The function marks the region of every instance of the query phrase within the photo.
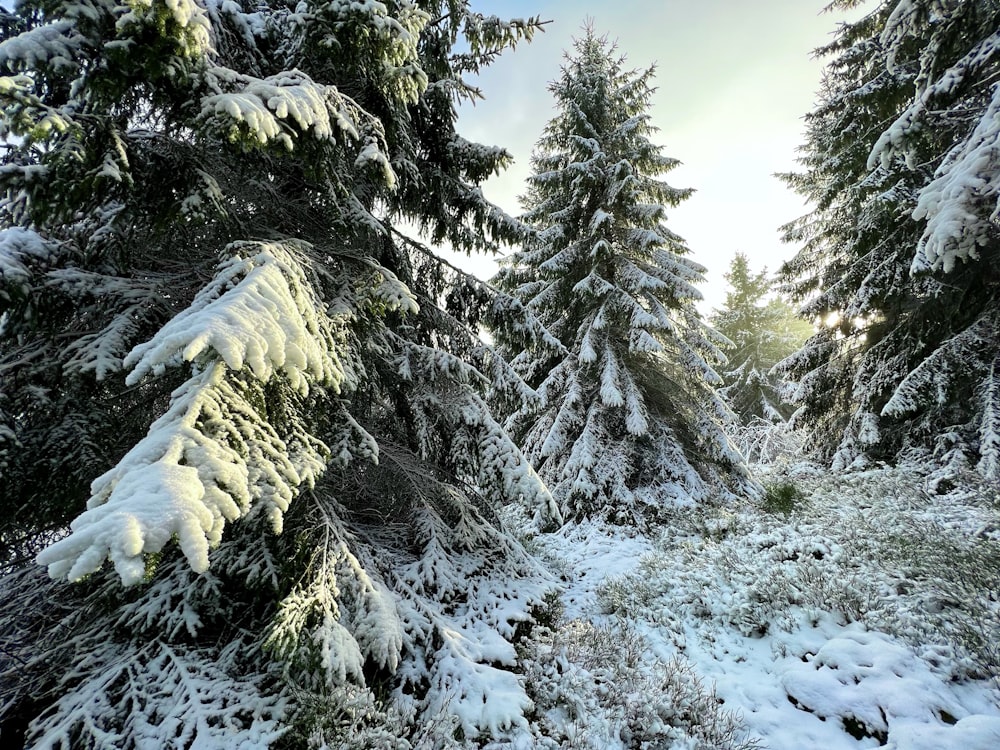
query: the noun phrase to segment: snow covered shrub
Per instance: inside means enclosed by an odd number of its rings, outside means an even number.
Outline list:
[[[371,690],[348,684],[334,689],[329,696],[322,699],[310,693],[303,693],[295,699],[297,715],[293,728],[282,739],[275,749],[310,748],[336,750],[410,750],[410,743],[398,736],[398,726],[403,719],[379,704]],[[337,710],[330,711],[331,703],[337,706]]]
[[[898,468],[799,479],[810,492],[810,511],[807,519],[795,519],[795,526],[819,530],[835,545],[836,552],[815,563],[816,576],[803,569],[797,577],[801,584],[807,584],[813,606],[839,612],[846,620],[856,620],[907,642],[949,680],[969,680],[997,674],[997,644],[1000,640],[1000,606],[996,593],[1000,588],[1000,516],[994,488],[980,479],[943,494],[927,492],[932,473],[926,463]]]
[[[538,605],[532,609],[532,622],[531,627],[546,628],[553,628],[563,620],[565,609],[561,599],[560,592],[555,589],[546,593],[542,604]]]
[[[564,622],[536,641],[536,650],[525,676],[537,711],[534,720],[546,728],[544,736],[562,741],[549,747],[650,750],[683,747],[725,750],[750,750],[761,745],[753,738],[748,738],[738,715],[722,708],[714,690],[705,686],[688,663],[679,656],[665,662],[649,655],[647,640],[623,618],[613,624],[599,625],[578,620]]]
[[[906,599],[918,595],[921,599],[923,619],[921,625],[960,648],[972,660],[971,676],[1000,678],[1000,644],[997,629],[1000,615],[1000,528],[982,537],[961,536],[922,519],[903,522],[882,542],[885,561],[897,578],[896,595]]]
[[[852,541],[839,541],[836,534],[812,517],[801,518],[780,513],[763,515],[750,502],[738,509],[699,509],[687,524],[663,533],[656,552],[643,556],[635,570],[612,578],[601,588],[603,605],[627,616],[653,622],[679,647],[687,638],[682,622],[686,616],[736,630],[744,636],[757,638],[790,627],[797,616],[819,617],[821,613],[834,613],[841,622],[864,621],[877,603],[877,592],[865,565],[865,558]]]
[[[989,680],[990,654],[972,655],[985,645],[1000,643],[995,553],[1000,534],[1000,514],[995,495],[964,487],[944,496],[924,492],[926,474],[912,468],[836,474],[792,467],[787,472],[809,499],[809,513],[764,514],[756,503],[677,509],[659,540],[593,522],[536,537],[538,544],[564,556],[568,569],[564,594],[569,620],[521,648],[524,676],[536,708],[528,719],[552,744],[497,744],[489,749],[579,747],[618,750],[634,740],[642,747],[716,747],[693,739],[696,730],[683,728],[685,701],[702,706],[693,711],[702,727],[712,724],[711,704],[698,702],[709,690],[691,691],[691,681],[714,685],[723,710],[739,712],[750,731],[776,750],[874,745],[930,750],[947,747],[994,748],[1000,727],[1000,684]],[[645,703],[634,703],[629,694],[646,690]],[[619,674],[625,668],[645,674]],[[962,614],[967,605],[977,616]],[[638,647],[629,633],[641,636]],[[931,550],[942,539],[941,552]]]
[[[748,735],[739,713],[723,708],[724,703],[718,696],[714,687],[706,686],[705,680],[698,675],[693,665],[682,657],[676,655],[662,667],[662,692],[667,696],[666,700],[673,709],[665,718],[672,726],[684,728],[694,748],[729,750],[755,750],[766,746],[758,739]]]
[[[274,746],[274,750],[299,750],[304,747],[313,750],[467,750],[469,743],[463,740],[460,722],[454,715],[446,711],[422,717],[420,724],[408,737],[403,737],[400,729],[410,721],[392,706],[369,690],[348,685],[336,689],[332,703],[338,707],[336,711],[330,711],[330,699],[316,700],[313,695],[296,696],[299,714],[292,731],[285,735]]]
[[[598,587],[596,592],[598,601],[605,613],[631,617],[636,612],[648,605],[655,596],[655,591],[648,581],[629,575],[616,575],[607,577]]]

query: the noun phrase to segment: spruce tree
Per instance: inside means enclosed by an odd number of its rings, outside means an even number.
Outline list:
[[[650,139],[656,131],[648,115],[654,70],[630,71],[611,43],[588,27],[567,56],[560,77],[549,85],[558,110],[536,145],[522,219],[535,231],[520,250],[504,260],[496,282],[524,303],[566,347],[561,353],[531,345],[522,337],[497,334],[517,369],[542,397],[511,414],[507,423],[569,517],[596,515],[629,522],[673,499],[704,498],[727,478],[743,478],[741,459],[731,448],[720,425],[729,414],[713,389],[722,382],[711,366],[721,361],[720,338],[704,322],[695,308],[704,269],[691,259],[685,242],[665,226],[666,209],[685,199],[692,191],[670,187],[660,176],[678,164]]]
[[[783,380],[772,370],[777,363],[801,347],[812,330],[812,326],[796,317],[794,309],[785,301],[776,297],[771,298],[772,286],[766,270],[752,274],[746,255],[737,252],[725,277],[729,285],[723,307],[709,319],[714,328],[732,342],[724,349],[729,360],[721,373],[725,386],[719,391],[744,426],[757,418],[772,422],[783,422],[791,416],[792,408],[785,398]]]
[[[544,521],[559,520],[552,499],[485,404],[489,388],[528,398],[531,392],[476,334],[480,321],[494,315],[543,339],[544,332],[517,301],[497,294],[393,229],[402,220],[469,252],[519,238],[521,226],[483,199],[476,183],[506,164],[507,153],[466,141],[455,132],[455,99],[475,93],[460,78],[534,31],[538,20],[507,22],[473,12],[465,1],[285,2],[27,0],[2,17],[0,96],[6,150],[0,175],[0,504],[0,731],[5,743],[67,748],[326,746],[333,741],[405,748],[433,726],[456,738],[523,725],[528,700],[513,672],[514,639],[547,588],[546,578],[497,520],[498,504],[521,500]]]
[[[858,22],[842,26],[834,43],[822,51],[831,56],[818,107],[810,116],[801,174],[789,176],[790,183],[818,206],[812,214],[787,227],[787,240],[802,244],[799,254],[783,268],[783,280],[804,303],[803,313],[828,324],[783,366],[797,379],[803,417],[813,431],[813,443],[839,467],[919,455],[958,467],[977,466],[986,476],[998,476],[997,352],[1000,305],[994,272],[1000,241],[995,221],[998,204],[998,88],[994,85],[1000,49],[995,35],[1000,11],[992,0],[884,2]]]

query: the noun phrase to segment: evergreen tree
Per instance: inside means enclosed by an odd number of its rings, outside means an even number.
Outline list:
[[[725,349],[729,360],[722,374],[724,387],[719,391],[744,426],[757,418],[773,422],[783,422],[790,417],[792,409],[783,396],[784,382],[771,370],[777,363],[802,346],[813,327],[795,316],[794,308],[780,298],[765,299],[772,293],[772,285],[766,272],[752,273],[746,255],[737,252],[725,277],[730,287],[722,310],[716,311],[710,320],[713,327],[733,343]]]
[[[517,336],[497,336],[512,356],[514,365],[542,398],[512,413],[506,422],[569,516],[604,514],[619,520],[634,519],[644,506],[658,506],[670,498],[703,498],[727,475],[743,478],[741,459],[731,448],[720,426],[729,413],[713,389],[721,382],[711,365],[723,359],[717,345],[723,340],[704,323],[694,306],[705,269],[690,259],[685,242],[665,226],[666,207],[675,205],[692,192],[671,187],[658,177],[678,164],[649,139],[655,130],[648,115],[653,69],[637,72],[627,69],[612,45],[588,27],[566,58],[560,78],[549,85],[558,109],[535,148],[522,219],[536,231],[521,250],[505,259],[496,283],[522,301],[566,347],[563,353],[539,348]]]
[[[964,466],[975,463],[988,476],[998,476],[1000,422],[995,407],[999,299],[995,272],[1000,237],[995,224],[1000,190],[998,150],[1000,91],[994,84],[1000,58],[997,34],[1000,9],[993,0],[887,0],[858,22],[842,26],[835,42],[821,52],[835,57],[827,69],[819,106],[810,116],[802,174],[790,176],[789,182],[818,206],[814,213],[787,227],[787,239],[803,244],[799,253],[783,270],[783,279],[805,304],[803,313],[830,323],[783,365],[798,381],[799,396],[816,443],[838,468],[917,453],[935,455],[939,461]],[[848,7],[856,3],[844,0],[833,5]]]
[[[455,131],[455,99],[475,94],[460,78],[533,32],[539,22],[485,18],[460,1],[315,2],[26,0],[2,18],[0,93],[6,152],[0,172],[0,411],[0,731],[5,743],[67,748],[326,746],[336,738],[362,746],[406,747],[430,721],[453,737],[523,725],[528,700],[513,673],[514,638],[549,584],[495,517],[498,504],[521,499],[545,521],[559,519],[551,497],[486,406],[487,386],[527,399],[532,393],[474,332],[492,314],[543,339],[544,332],[517,301],[496,294],[392,229],[404,220],[463,250],[491,250],[520,236],[520,225],[484,200],[476,183],[506,164],[506,152],[465,141]]]

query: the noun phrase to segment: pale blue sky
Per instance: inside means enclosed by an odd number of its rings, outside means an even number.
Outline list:
[[[508,148],[516,157],[515,167],[486,185],[486,195],[512,213],[517,213],[531,149],[554,110],[545,84],[557,77],[562,56],[588,16],[597,30],[616,40],[633,68],[657,64],[652,113],[665,153],[684,162],[667,177],[673,186],[696,188],[696,195],[669,213],[667,225],[687,240],[694,258],[708,267],[703,313],[722,304],[725,286],[723,275],[736,251],[746,252],[755,268],[774,270],[797,249],[780,242],[778,226],[805,213],[805,203],[771,175],[795,168],[795,150],[803,141],[803,115],[813,108],[823,65],[812,57],[813,50],[829,41],[843,15],[822,12],[827,0],[621,0],[612,3],[593,0],[481,0],[472,4],[476,9],[508,17],[540,15],[553,21],[535,41],[506,54],[478,80],[486,100],[462,109],[458,127],[468,138]],[[480,275],[490,275],[493,265],[480,261],[472,265]]]

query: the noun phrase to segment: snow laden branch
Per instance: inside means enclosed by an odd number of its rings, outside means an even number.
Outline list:
[[[493,488],[503,496],[524,501],[528,506],[535,504],[535,521],[541,527],[562,523],[562,517],[551,495],[531,465],[510,437],[494,418],[486,402],[476,391],[477,382],[485,379],[482,374],[459,358],[443,351],[429,349],[398,338],[399,352],[396,366],[399,376],[412,387],[411,402],[417,424],[416,433],[421,445],[430,446],[440,441],[439,431],[443,427],[453,450],[460,449],[454,458],[459,476],[475,486]],[[462,461],[457,455],[467,456]]]
[[[994,82],[994,72],[1000,57],[1000,32],[994,30],[974,43],[965,54],[942,66],[941,51],[946,43],[941,36],[958,27],[959,10],[931,6],[928,17],[955,16],[949,24],[931,24],[930,42],[922,42],[915,99],[880,136],[868,157],[868,169],[888,168],[893,160],[902,158],[910,170],[918,170],[926,155],[920,151],[924,132],[952,127],[938,121],[947,102],[951,122],[961,123],[961,129],[938,163],[932,179],[919,192],[912,218],[927,221],[912,264],[911,272],[953,270],[957,261],[966,262],[980,258],[980,249],[995,238],[1000,209],[1000,173],[995,166],[1000,162],[1000,88]],[[894,71],[898,58],[913,39],[921,39],[924,17],[916,3],[905,0],[894,9],[880,38],[887,50],[889,69]]]
[[[209,549],[219,544],[225,524],[246,515],[255,505],[261,505],[276,533],[281,531],[283,514],[301,485],[309,486],[324,468],[329,449],[307,431],[294,409],[295,399],[305,397],[314,383],[339,392],[347,377],[338,355],[344,341],[338,322],[322,314],[296,254],[302,249],[290,244],[247,243],[231,247],[236,251],[257,251],[247,258],[237,254],[221,264],[215,279],[196,296],[190,307],[167,323],[151,341],[136,347],[125,359],[129,385],[187,364],[193,376],[173,392],[169,409],[153,423],[147,434],[115,467],[92,482],[88,509],[71,524],[71,534],[47,548],[37,557],[53,577],[77,580],[95,571],[109,558],[125,584],[135,584],[147,574],[144,556],[158,552],[175,537],[193,570],[207,571]],[[280,434],[266,417],[265,387],[281,387],[289,414]]]
[[[232,674],[247,643],[236,639],[218,655],[202,649],[173,646],[156,638],[148,643],[123,646],[115,641],[89,642],[86,669],[77,668],[70,678],[82,678],[58,700],[58,711],[35,724],[35,746],[65,750],[78,747],[224,747],[258,750],[270,747],[286,732],[280,724],[286,713],[286,699],[266,692],[262,675]]]
[[[80,33],[76,24],[67,18],[28,30],[4,40],[0,47],[0,65],[8,69],[47,68],[68,75],[74,75],[79,69],[78,54],[86,39]]]
[[[428,76],[421,66],[418,49],[421,32],[431,20],[429,13],[410,0],[392,3],[386,3],[369,0],[358,2],[354,0],[331,0],[308,7],[299,5],[293,22],[309,34],[310,27],[322,35],[320,44],[329,45],[331,40],[328,34],[331,27],[341,29],[349,25],[358,25],[363,46],[378,49],[381,84],[385,90],[407,104],[415,104],[428,86]]]
[[[317,83],[300,71],[288,71],[263,79],[236,73],[229,68],[211,68],[206,75],[210,88],[217,92],[202,99],[201,117],[204,122],[218,124],[227,130],[231,140],[242,140],[249,145],[260,146],[276,143],[289,152],[293,150],[297,138],[306,135],[320,141],[344,139],[361,145],[354,162],[357,168],[373,166],[380,172],[387,187],[394,188],[398,179],[389,162],[382,123],[363,110],[359,105],[332,85]]]
[[[116,22],[116,29],[121,35],[134,34],[139,37],[145,28],[152,27],[163,30],[167,30],[177,46],[177,51],[186,57],[198,58],[206,55],[212,51],[211,34],[212,29],[207,10],[204,3],[193,0],[126,0],[124,5],[129,10],[121,15]]]
[[[257,379],[267,382],[278,369],[288,378],[292,388],[306,395],[309,381],[326,384],[339,391],[346,375],[336,351],[337,325],[319,312],[321,306],[311,293],[311,284],[296,256],[309,248],[303,244],[241,243],[230,249],[258,251],[249,257],[235,255],[221,265],[215,279],[196,296],[191,306],[171,320],[152,340],[135,348],[125,359],[125,368],[133,368],[126,383],[135,384],[148,374],[161,375],[167,367],[204,358],[220,358],[235,372],[247,366]]]
[[[49,261],[55,253],[53,246],[33,230],[17,227],[9,227],[0,234],[0,280],[8,287],[16,285],[21,293],[28,293],[29,283],[33,275],[32,266]],[[10,299],[10,289],[0,292],[5,302]]]
[[[221,125],[233,140],[242,140],[253,147],[275,143],[292,152],[297,139],[305,135],[320,141],[347,140],[360,146],[354,166],[374,165],[382,174],[387,187],[393,188],[398,178],[389,163],[383,123],[334,84],[314,79],[301,69],[292,68],[261,79],[226,67],[216,66],[206,69],[205,80],[211,93],[201,99],[201,121]],[[396,16],[391,15],[387,4],[376,2],[359,3],[339,0],[326,3],[300,6],[289,20],[298,45],[337,46],[345,56],[363,56],[372,46],[379,49],[378,73],[384,93],[404,105],[415,105],[428,87],[428,78],[419,61],[418,41],[430,15],[409,1],[393,5]],[[329,36],[331,27],[343,31],[353,27],[358,38],[348,41]]]
[[[997,334],[996,325],[988,315],[983,315],[971,325],[944,342],[902,380],[881,412],[883,416],[898,416],[917,410],[923,404],[932,400],[939,404],[947,403],[953,381],[961,374],[970,370],[979,371],[985,369],[985,363]]]
[[[928,220],[912,266],[914,272],[931,269],[951,272],[957,260],[977,260],[980,256],[979,248],[997,237],[996,223],[1000,221],[1000,151],[1000,87],[995,87],[993,97],[982,118],[968,139],[951,150],[935,174],[935,179],[922,190],[913,217]],[[994,44],[1000,50],[1000,32]]]
[[[340,685],[350,680],[362,685],[366,682],[363,671],[366,659],[393,673],[399,665],[403,644],[403,629],[390,591],[381,581],[371,578],[349,545],[350,534],[335,515],[325,511],[317,521],[324,533],[323,542],[317,546],[303,578],[280,603],[263,645],[281,660],[286,679],[304,689],[319,691]],[[319,669],[311,669],[309,665],[319,665]]]

